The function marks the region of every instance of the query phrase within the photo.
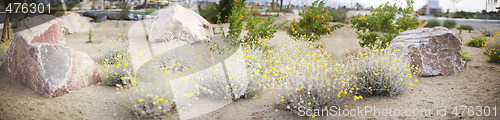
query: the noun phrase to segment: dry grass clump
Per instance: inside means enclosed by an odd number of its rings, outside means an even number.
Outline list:
[[[374,96],[387,95],[391,96],[396,95],[405,91],[408,85],[413,85],[412,77],[413,78],[412,72],[418,72],[418,66],[412,66],[408,65],[408,60],[404,58],[403,54],[399,54],[396,52],[403,52],[400,50],[391,50],[389,48],[384,51],[375,50],[363,53],[352,53],[345,61],[346,69],[347,67],[350,71],[348,74],[351,78],[349,82],[351,89],[355,95],[368,96]],[[416,78],[415,82],[419,81]]]
[[[322,48],[316,49],[311,43],[302,41],[293,41],[284,47],[272,52],[271,53],[273,63],[269,70],[263,71],[263,81],[269,81],[268,88],[277,85],[273,87],[280,89],[280,105],[293,112],[298,113],[298,108],[311,109],[326,109],[332,106],[339,106],[344,98],[348,95],[347,84],[347,78],[342,75],[349,72],[344,66],[333,62],[331,56],[324,51]]]
[[[131,63],[131,59],[129,53],[129,41],[125,39],[123,38],[125,37],[115,37],[114,39],[110,40],[107,41],[106,49],[104,50],[103,51],[103,57],[101,60],[102,64],[99,65],[99,72],[103,82],[108,85],[115,85],[126,84],[126,81],[123,80],[122,77],[129,76],[131,76],[131,72],[132,68]]]

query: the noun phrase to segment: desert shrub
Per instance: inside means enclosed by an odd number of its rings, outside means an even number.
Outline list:
[[[269,70],[270,58],[269,60],[270,53],[260,50],[256,49],[252,49],[250,45],[232,45],[232,43],[228,43],[215,41],[211,44],[209,44],[211,49],[211,53],[215,56],[234,54],[228,59],[231,60],[224,63],[227,69],[232,69],[236,71],[228,73],[229,81],[221,80],[207,80],[203,83],[201,83],[200,89],[204,95],[207,95],[213,98],[223,99],[231,99],[235,101],[238,99],[248,99],[253,98],[261,91],[265,90],[266,87],[264,81],[265,76],[269,76],[269,72],[263,72]],[[244,60],[238,60],[234,61],[232,57]],[[242,69],[246,71],[238,71],[238,69]]]
[[[449,29],[455,28],[456,26],[456,21],[454,20],[446,20],[443,22],[443,26]]]
[[[493,34],[495,35],[487,38],[485,46],[486,50],[485,55],[487,55],[488,59],[489,62],[498,63],[500,63],[500,31],[496,31],[496,34]],[[486,59],[485,60],[486,62]]]
[[[140,64],[142,66],[134,66],[137,71],[124,74],[121,78],[122,84],[118,84],[116,85],[123,90],[119,91],[120,97],[123,102],[122,106],[133,113],[138,117],[155,117],[168,115],[168,113],[174,110],[180,110],[179,106],[185,106],[191,103],[197,98],[200,93],[197,88],[199,87],[199,81],[203,81],[207,78],[200,75],[207,75],[207,73],[199,74],[192,74],[194,69],[199,69],[192,66],[207,64],[211,62],[211,60],[202,59],[199,54],[207,52],[199,52],[200,49],[193,47],[189,47],[187,42],[182,38],[167,38],[169,41],[161,42],[159,46],[152,48],[156,51],[169,51],[168,54],[161,54],[151,59],[146,58],[145,63],[141,64],[141,60],[138,56],[146,53],[141,49],[135,49],[136,47],[133,42],[126,42],[130,48],[135,48],[127,51],[130,54],[125,58],[133,58],[131,59],[126,59],[126,62],[135,63],[134,65]],[[127,71],[133,68],[120,67],[119,70]],[[173,50],[179,47],[183,47],[182,50]],[[113,46],[109,45],[107,47],[113,48]],[[138,61],[131,62],[131,60],[136,60]],[[177,95],[175,99],[173,95]],[[183,55],[190,55],[188,56],[181,56]]]
[[[171,89],[171,87],[167,81],[168,80],[160,80],[155,83],[141,82],[135,77],[128,76],[124,78],[131,82],[129,87],[122,87],[124,90],[120,94],[123,101],[123,106],[129,110],[133,113],[138,117],[155,117],[164,115],[171,111],[175,110],[175,103],[173,99],[173,95]],[[162,72],[158,73],[156,72],[152,72],[153,75],[158,75],[165,74]]]
[[[257,50],[250,49],[249,45],[245,50],[244,55],[245,55],[245,59],[246,71],[248,76],[248,82],[247,87],[242,97],[245,98],[254,98],[258,92],[265,90],[266,86],[266,81],[262,81],[265,79],[266,73],[269,77],[269,74],[265,72],[265,71],[270,69],[269,56],[261,51]]]
[[[201,16],[207,20],[208,21],[212,23],[216,23],[217,21],[217,16],[219,13],[219,11],[217,11],[217,4],[215,3],[210,3],[212,4],[207,5],[207,7],[203,9],[199,6],[198,8],[200,16]]]
[[[278,27],[283,24],[272,24],[276,19],[271,17],[261,18],[253,15],[254,11],[255,4],[249,8],[251,10],[247,10],[246,2],[242,2],[236,1],[232,7],[231,14],[228,18],[229,26],[229,30],[226,35],[224,31],[221,32],[224,37],[225,42],[231,43],[234,45],[248,46],[252,49],[258,49],[264,51],[266,51],[271,48],[264,40],[272,38],[277,31]],[[221,17],[223,14],[218,15],[218,23],[221,28],[219,30],[223,30],[221,21]],[[242,35],[243,31],[246,31],[247,33]]]
[[[275,84],[268,85],[270,86],[277,85],[273,88],[278,88],[280,91],[278,96],[280,100],[280,106],[295,113],[299,113],[298,109],[327,109],[331,106],[340,106],[342,101],[348,96],[349,96],[346,84],[347,79],[342,75],[350,72],[342,66],[333,62],[331,56],[324,50],[322,48],[316,49],[310,41],[291,41],[284,47],[277,50],[272,53],[273,55],[272,60],[274,63],[270,67],[269,74],[265,76],[265,80]]]
[[[390,43],[399,33],[407,30],[414,29],[423,25],[416,18],[418,14],[413,15],[413,1],[408,1],[407,6],[409,6],[399,11],[398,8],[400,7],[395,4],[391,5],[390,6],[388,2],[376,8],[372,8],[370,11],[371,15],[358,15],[355,17],[351,18],[350,22],[352,23],[351,27],[355,29],[358,36],[357,38],[360,39],[359,43],[361,47],[367,47],[371,49],[375,48],[378,49],[386,48]],[[396,15],[397,11],[402,12],[402,16],[396,19]]]
[[[428,21],[428,22],[424,27],[432,28],[438,26],[442,25],[441,24],[440,21],[435,19],[432,19]]]
[[[470,34],[473,29],[474,31],[474,28],[470,25],[461,25],[457,28],[459,31],[461,35],[461,31],[464,30],[468,30],[468,31]]]
[[[466,52],[461,51],[463,52],[461,52],[462,56],[462,60],[466,61],[470,61],[473,60],[472,55],[470,55]]]
[[[417,72],[419,66],[411,66],[407,64],[408,62],[402,55],[396,52],[403,52],[399,50],[392,50],[389,48],[383,51],[370,51],[363,53],[355,53],[351,54],[345,62],[346,66],[350,70],[349,74],[351,78],[349,82],[352,87],[351,89],[355,95],[370,96],[376,96],[387,95],[391,96],[396,95],[405,91],[408,85],[413,85],[412,78],[412,71]],[[419,80],[415,80],[415,82]]]
[[[123,77],[130,76],[131,76],[131,69],[132,71],[131,64],[130,65],[131,59],[129,53],[129,41],[125,39],[123,38],[125,37],[115,37],[114,39],[110,40],[108,40],[105,48],[103,51],[103,58],[101,59],[101,63],[99,69],[99,74],[102,79],[103,83],[104,83],[108,85],[121,85],[126,84],[127,81],[123,81]]]
[[[481,47],[485,46],[486,42],[486,38],[478,36],[476,37],[472,37],[471,40],[469,40],[466,44],[467,46],[476,47]]]
[[[481,32],[483,36],[488,37],[494,36],[495,35],[494,31],[491,31],[487,29],[484,29],[479,31]]]
[[[329,22],[333,20],[333,16],[329,16],[329,10],[325,8],[324,7],[325,1],[323,0],[316,0],[307,10],[303,10],[300,14],[301,18],[297,21],[292,20],[291,23],[290,27],[291,28],[286,31],[289,36],[295,39],[300,39],[310,41],[316,41],[320,40],[322,35],[330,34],[336,30],[336,29],[344,26],[343,24],[337,24],[330,26]]]
[[[500,47],[494,47],[496,48],[492,48],[488,50],[487,55],[489,59],[488,61],[491,62],[496,63],[500,63]]]
[[[328,9],[329,13],[329,16],[334,17],[330,20],[333,22],[346,22],[347,17],[346,14],[347,11],[343,9]]]

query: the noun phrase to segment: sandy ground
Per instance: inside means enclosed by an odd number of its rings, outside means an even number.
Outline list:
[[[415,118],[446,119],[500,119],[500,112],[496,112],[498,116],[484,117],[454,116],[451,108],[457,106],[499,106],[500,100],[500,65],[484,62],[486,56],[482,54],[483,49],[463,46],[463,50],[474,56],[474,60],[467,63],[467,69],[460,73],[449,76],[442,76],[418,78],[419,82],[400,95],[395,96],[367,97],[361,100],[344,102],[345,108],[352,108],[368,106],[373,106],[384,109],[390,108],[409,109],[431,109],[431,116]],[[0,110],[0,119],[107,119],[138,119],[120,105],[118,91],[115,87],[102,85],[91,86],[62,96],[51,99],[45,98],[30,90],[20,85],[15,81],[6,77],[3,70],[0,74]],[[311,117],[298,117],[298,115],[279,108],[277,104],[279,99],[275,99],[272,90],[260,92],[257,98],[239,100],[217,110],[198,117],[195,119],[307,119]],[[93,23],[93,43],[85,43],[88,39],[88,33],[77,33],[67,35],[67,46],[87,53],[97,62],[102,55],[101,50],[106,40],[126,34],[133,21],[120,21],[117,25],[116,21],[106,21],[98,24]],[[354,30],[346,28],[340,28],[331,36],[325,36],[318,42],[339,61],[346,54],[346,50],[360,49]],[[368,116],[316,117],[320,119],[412,119],[416,117],[382,117],[370,115]],[[284,31],[279,31],[270,43],[277,46],[290,39]],[[477,30],[471,33],[463,32],[462,36],[465,42],[472,36],[481,35]],[[438,116],[434,111],[447,107],[447,116]],[[177,113],[172,113],[166,119],[178,119]]]

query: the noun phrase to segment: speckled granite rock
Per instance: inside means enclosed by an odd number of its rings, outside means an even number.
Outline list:
[[[419,70],[417,75],[423,76],[449,75],[463,71],[465,68],[465,64],[466,62],[461,59],[461,41],[456,34],[447,29],[443,27],[435,27],[433,28],[421,28],[400,33],[400,35],[393,39],[389,47],[395,49],[404,49],[403,55],[404,54],[411,58],[411,65],[419,66]]]

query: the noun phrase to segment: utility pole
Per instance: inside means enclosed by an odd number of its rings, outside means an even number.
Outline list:
[[[5,39],[10,39],[10,26],[9,22],[10,24],[9,17],[9,12],[5,12],[7,13],[4,15],[6,15],[5,20],[2,31],[2,35],[0,41],[2,43],[6,42],[5,41]],[[10,0],[7,0],[6,3],[6,5],[10,3]]]
[[[431,16],[430,13],[430,0],[427,1],[426,10],[426,16]]]
[[[485,17],[486,15],[485,19],[488,20],[488,15],[489,17],[487,9],[488,7],[487,8],[488,4],[488,0],[486,0],[485,9],[486,13]]]

